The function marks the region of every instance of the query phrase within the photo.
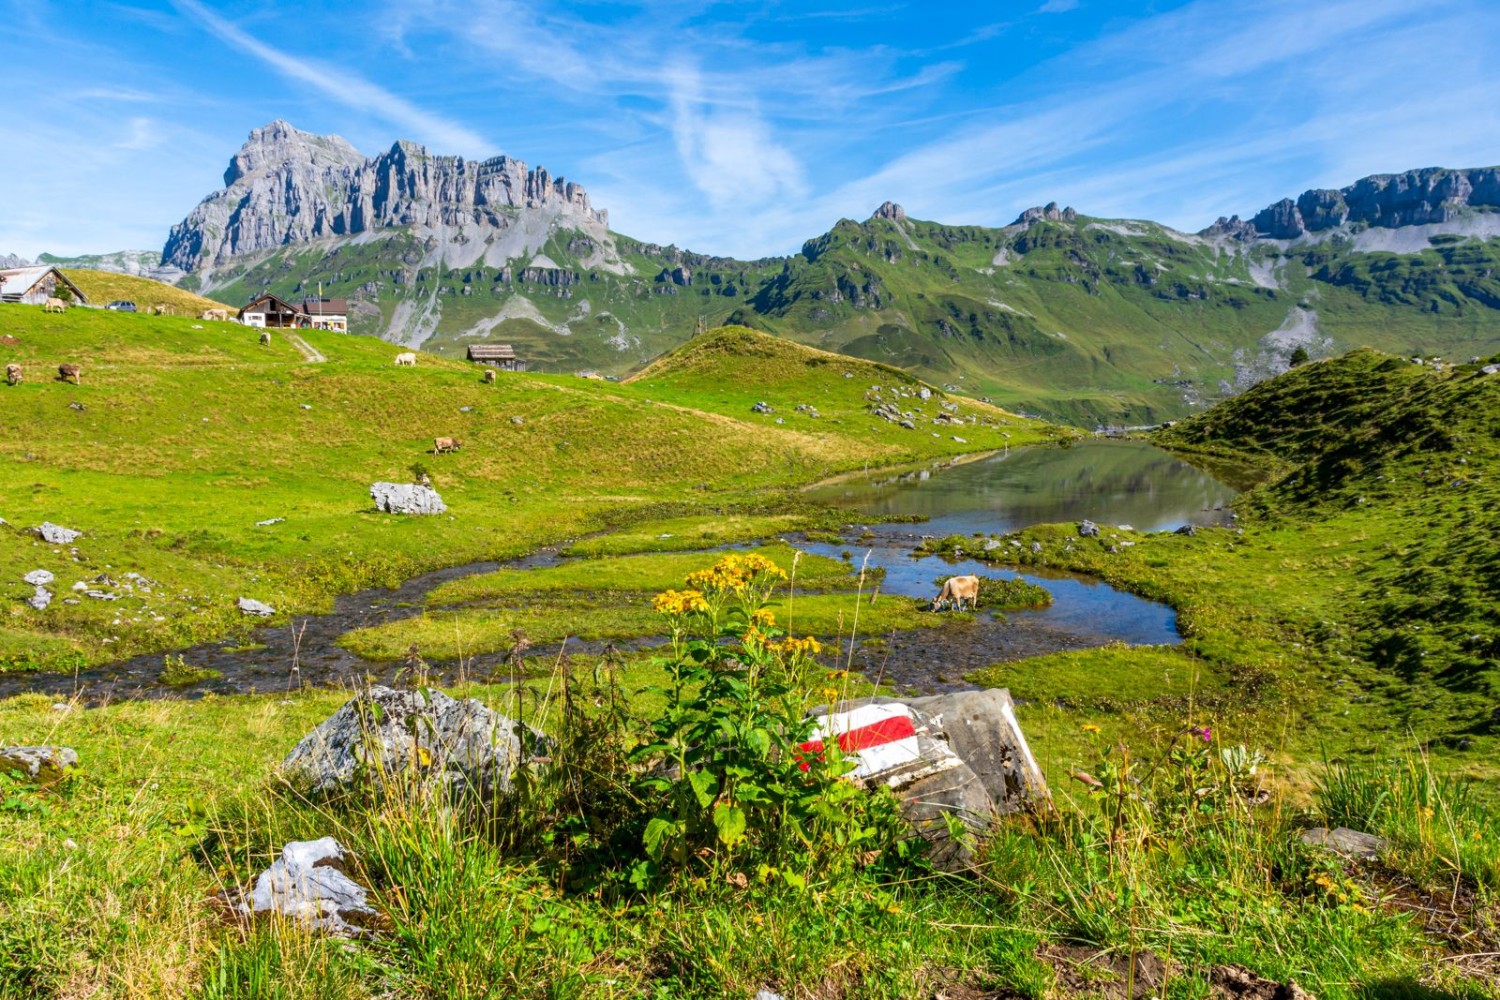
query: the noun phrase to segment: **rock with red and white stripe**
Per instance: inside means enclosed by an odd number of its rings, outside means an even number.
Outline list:
[[[817,719],[814,740],[802,745],[805,751],[818,754],[832,737],[855,766],[845,777],[869,787],[888,786],[900,797],[907,820],[932,844],[930,856],[940,866],[952,869],[966,867],[972,858],[973,836],[954,837],[956,820],[975,837],[989,829],[996,816],[1031,808],[1048,801],[1049,793],[1016,718],[1013,704],[1007,690],[991,689],[903,700],[880,697],[842,702],[813,711]]]

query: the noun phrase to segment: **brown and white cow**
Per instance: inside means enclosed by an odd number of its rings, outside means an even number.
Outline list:
[[[441,454],[458,450],[462,447],[462,442],[457,439],[449,437],[436,437],[434,440],[433,454]]]
[[[977,607],[977,600],[979,589],[979,577],[975,575],[951,577],[943,583],[940,593],[934,598],[931,609],[935,611],[946,605],[951,606],[955,604],[959,611],[963,609],[966,600],[971,611]]]
[[[6,365],[6,376],[7,384],[12,386],[20,384],[24,381],[23,368],[18,364],[12,363]]]
[[[76,385],[81,384],[81,366],[76,364],[63,364],[58,366],[59,380],[66,381],[71,381]]]

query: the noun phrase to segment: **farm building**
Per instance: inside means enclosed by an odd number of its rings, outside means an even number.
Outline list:
[[[57,268],[48,266],[34,266],[29,267],[0,270],[0,303],[43,304],[50,297],[70,297],[72,302],[85,305],[88,300],[82,291]],[[67,295],[59,295],[60,288],[65,291]]]
[[[522,372],[527,370],[527,363],[516,356],[513,346],[506,344],[475,344],[467,348],[467,359],[472,362],[496,367],[504,370]]]
[[[347,301],[343,299],[305,299],[300,306],[293,305],[272,294],[266,293],[255,298],[240,311],[239,318],[244,325],[261,328],[312,328],[348,332]]]

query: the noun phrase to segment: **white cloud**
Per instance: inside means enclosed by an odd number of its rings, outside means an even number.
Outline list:
[[[1039,9],[1039,13],[1062,13],[1074,10],[1079,6],[1079,0],[1047,0]]]
[[[349,107],[383,119],[413,134],[402,136],[429,144],[444,152],[475,156],[491,155],[495,150],[494,145],[473,130],[428,112],[345,69],[328,66],[309,58],[289,55],[252,37],[196,0],[170,0],[175,7],[195,20],[223,41],[269,65],[285,76],[310,85]]]
[[[702,79],[697,69],[683,66],[671,69],[664,74],[671,90],[672,132],[683,169],[717,209],[745,208],[780,196],[799,197],[804,189],[801,168],[795,156],[775,139],[769,124],[751,110],[719,105],[705,97]]]

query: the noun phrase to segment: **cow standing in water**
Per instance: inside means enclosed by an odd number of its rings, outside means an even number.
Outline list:
[[[945,606],[957,606],[958,610],[963,610],[965,601],[969,603],[969,610],[976,610],[979,587],[979,577],[975,575],[953,577],[944,582],[939,594],[933,600],[931,610],[936,611]]]

